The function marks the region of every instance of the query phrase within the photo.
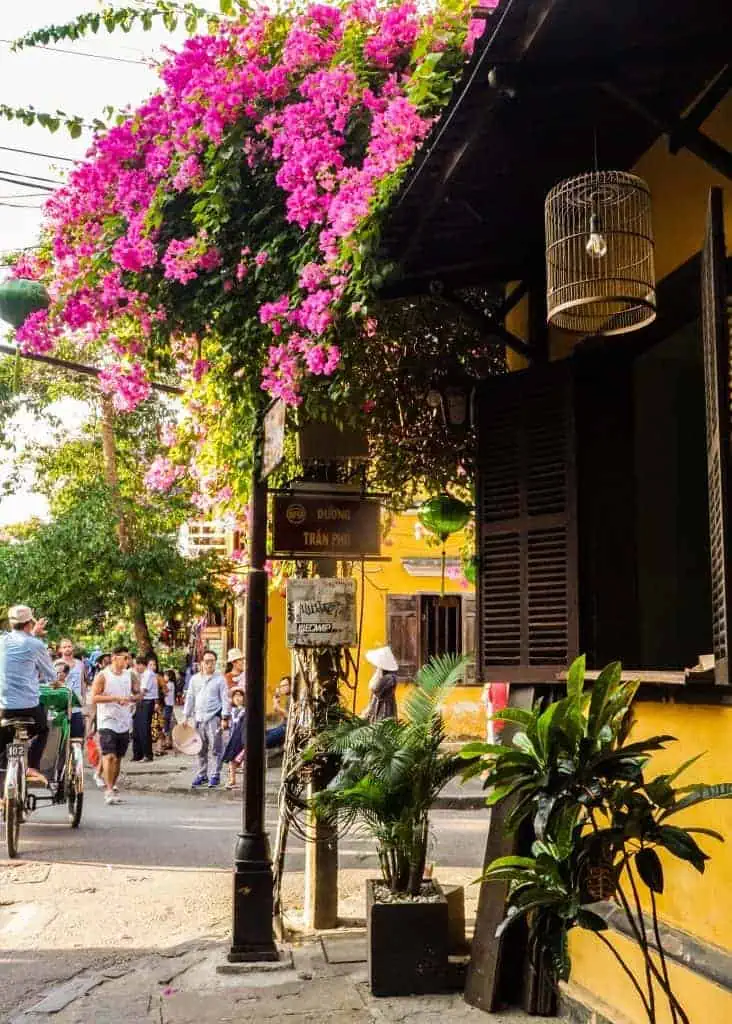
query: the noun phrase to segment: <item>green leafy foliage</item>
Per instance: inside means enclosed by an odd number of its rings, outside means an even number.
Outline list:
[[[675,739],[665,734],[628,743],[632,704],[638,684],[623,681],[620,663],[611,663],[600,674],[589,693],[585,693],[585,660],[581,657],[568,669],[567,696],[544,707],[541,701],[532,711],[509,708],[494,716],[514,729],[505,745],[470,743],[461,752],[470,763],[464,776],[483,769],[488,805],[511,801],[506,823],[511,830],[530,827],[535,838],[530,857],[503,857],[490,864],[481,880],[503,883],[507,891],[507,914],[498,933],[520,918],[528,917],[533,944],[560,980],[568,977],[567,932],[576,925],[598,933],[607,929],[604,919],[586,905],[612,896],[623,905],[646,959],[648,974],[662,987],[680,1019],[688,1021],[671,990],[669,980],[650,957],[637,886],[637,878],[650,890],[655,921],[655,895],[664,892],[665,880],[660,850],[684,861],[703,874],[709,856],[693,836],[723,839],[714,830],[666,824],[670,817],[705,801],[732,798],[732,783],[675,787],[676,779],[698,759],[692,757],[672,772],[645,779],[650,756]],[[652,1020],[652,1001],[634,980]]]
[[[431,659],[418,674],[414,688],[405,703],[405,717],[398,721],[390,719],[372,723],[339,709],[336,720],[317,736],[303,755],[304,763],[310,765],[319,760],[329,759],[335,771],[332,781],[312,799],[313,809],[320,818],[342,828],[360,827],[376,839],[384,879],[394,892],[418,893],[422,882],[429,838],[429,812],[434,799],[447,782],[464,768],[464,759],[443,749],[444,732],[439,706],[449,690],[464,673],[466,659],[444,656]]]

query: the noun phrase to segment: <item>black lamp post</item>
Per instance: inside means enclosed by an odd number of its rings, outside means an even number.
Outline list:
[[[229,962],[250,962],[275,961],[279,958],[273,931],[273,875],[268,835],[265,831],[265,699],[267,600],[268,581],[265,569],[267,530],[267,485],[260,477],[260,459],[263,425],[261,414],[257,426],[250,498],[249,555],[246,637],[245,645],[247,710],[245,764],[242,795],[242,830],[238,837],[234,862],[232,943],[228,956]]]

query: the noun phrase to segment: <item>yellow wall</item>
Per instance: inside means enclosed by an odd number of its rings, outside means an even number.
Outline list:
[[[387,594],[408,595],[419,593],[440,593],[440,577],[418,577],[409,575],[402,565],[402,558],[440,558],[441,547],[428,543],[426,535],[420,539],[415,536],[416,514],[405,514],[395,518],[382,543],[382,555],[391,561],[365,563],[365,606],[355,710],[360,711],[368,704],[368,683],[374,670],[364,658],[365,651],[387,644]],[[477,686],[458,686],[445,702],[445,726],[450,736],[471,737],[484,736],[485,718],[480,702],[481,688]],[[273,590],[269,598],[268,662],[267,681],[269,707],[277,680],[291,672],[290,653],[285,644],[285,606],[284,591]],[[456,534],[447,541],[447,556],[460,557],[464,534]],[[459,582],[447,578],[446,593],[474,594],[473,588],[464,589]],[[357,585],[357,610],[361,610],[361,571],[359,566],[354,573]],[[343,698],[350,707],[353,694],[344,692]],[[396,699],[404,696],[407,687],[400,685]]]
[[[725,844],[703,836],[696,837],[711,858],[703,875],[686,863],[659,850],[664,869],[665,891],[658,899],[660,915],[668,925],[678,928],[704,942],[729,950],[732,946],[732,919],[728,895],[732,866],[732,801],[718,801],[684,811],[668,823],[715,829],[727,838]],[[677,737],[678,741],[654,756],[649,767],[647,777],[670,770],[696,754],[707,753],[678,780],[677,786],[699,782],[714,783],[732,781],[732,708],[713,706],[642,702],[635,705],[636,723],[633,728],[631,740],[665,733]],[[645,1024],[642,1008],[634,991],[611,956],[594,936],[578,929],[571,934],[572,974],[570,980],[591,992],[638,1024]],[[732,1020],[732,996],[716,985],[677,965],[672,968],[672,979],[676,992],[694,1024],[709,1024]],[[623,955],[641,966],[632,942],[608,932]],[[659,1024],[670,1023],[670,1018],[660,1015]]]

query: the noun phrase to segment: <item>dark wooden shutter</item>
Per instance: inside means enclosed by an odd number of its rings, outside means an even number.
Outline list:
[[[716,682],[729,682],[729,632],[732,591],[732,540],[729,535],[730,503],[730,375],[731,314],[729,284],[727,277],[724,228],[723,193],[721,188],[712,188],[710,193],[705,242],[702,257],[702,333],[704,353],[707,436],[707,456],[710,528],[713,640]]]
[[[576,655],[578,646],[575,457],[572,379],[569,364],[563,363],[510,374],[486,383],[479,399],[479,425],[477,494],[480,566],[478,596],[479,662],[482,679],[531,682],[552,679]]]
[[[477,653],[476,648],[476,598],[472,595],[463,595],[461,612],[462,616],[462,653],[469,656],[471,660],[468,664],[464,679],[465,684],[473,684],[476,679],[476,665],[475,661]]]
[[[397,676],[399,680],[413,680],[419,669],[419,661],[420,641],[418,595],[387,595],[387,640],[399,665]]]

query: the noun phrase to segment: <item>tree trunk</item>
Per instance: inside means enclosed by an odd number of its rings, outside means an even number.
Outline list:
[[[116,520],[116,530],[120,552],[124,555],[133,554],[133,542],[119,488],[119,482],[114,427],[115,413],[111,398],[107,395],[101,393],[101,427],[105,481],[109,489],[112,505]],[[128,613],[132,622],[138,651],[145,654],[152,651],[153,646],[146,619],[145,610],[139,594],[131,593],[127,598]],[[137,582],[134,574],[130,574],[133,588]]]

